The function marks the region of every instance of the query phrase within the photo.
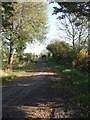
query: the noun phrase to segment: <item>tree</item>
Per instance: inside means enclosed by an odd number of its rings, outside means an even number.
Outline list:
[[[3,27],[2,31],[4,36],[3,39],[3,43],[9,46],[10,46],[9,49],[9,53],[8,64],[12,64],[13,55],[14,51],[14,47],[13,49],[14,44],[13,41],[14,41],[13,28],[13,21],[14,11],[13,4],[11,3],[2,3],[3,8],[1,9],[3,9],[2,18],[2,23]]]
[[[53,57],[53,58],[57,60],[57,59],[62,61],[63,60],[67,61],[65,59],[71,58],[73,56],[70,56],[70,54],[72,51],[72,50],[69,44],[63,41],[56,40],[56,42],[55,40],[52,44],[51,42],[47,47],[47,51],[48,50],[52,53]]]
[[[54,7],[54,14],[63,13],[74,14],[77,18],[84,17],[86,18],[88,22],[87,21],[88,29],[88,50],[90,54],[90,1],[86,2],[59,2],[56,0],[54,1],[57,2],[60,7],[61,8]],[[63,15],[62,16],[63,18]]]
[[[2,22],[3,24],[2,33],[4,37],[3,38],[3,42],[8,46],[9,52],[8,64],[11,66],[12,66],[13,58],[15,52],[22,54],[23,50],[25,49],[27,41],[28,42],[30,42],[36,39],[39,40],[43,40],[45,38],[46,30],[45,32],[46,26],[45,28],[46,22],[46,14],[45,9],[46,11],[46,5],[43,3],[32,3],[34,2],[29,3],[25,3],[11,2],[2,2]]]
[[[24,53],[24,56],[23,56],[25,60],[25,61],[29,63],[31,61],[33,61],[33,54],[31,53]]]
[[[87,19],[86,21],[85,17],[83,17],[77,18],[74,14],[70,14],[62,13],[63,15],[63,17],[61,16],[58,17],[59,20],[58,25],[59,30],[62,30],[63,31],[65,35],[63,36],[62,37],[59,33],[59,36],[67,40],[69,40],[69,42],[72,42],[73,49],[75,49],[77,43],[78,51],[83,47],[85,47],[85,45],[88,39],[88,32],[86,24],[87,24]]]
[[[60,7],[61,8],[54,7],[54,13],[56,14],[62,12],[71,14],[72,13],[76,15],[77,17],[84,16],[89,20],[90,20],[90,13],[89,15],[90,7],[90,1],[86,2],[69,2],[71,1],[67,2],[69,1],[65,2],[59,2],[56,0],[54,1],[57,2]],[[51,1],[52,1],[53,0],[51,0]]]

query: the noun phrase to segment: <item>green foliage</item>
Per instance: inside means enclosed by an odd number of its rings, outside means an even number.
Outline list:
[[[89,67],[88,63],[90,58],[87,51],[88,50],[82,49],[78,52],[78,50],[76,49],[72,49],[72,47],[68,46],[70,45],[62,41],[56,41],[52,43],[47,46],[47,49],[51,52],[53,56],[52,56],[54,60],[57,60],[57,62],[63,62],[65,64],[69,64],[75,68],[80,70],[83,71],[88,71],[88,65]]]
[[[2,29],[3,33],[2,32],[3,40],[3,51],[7,52],[6,51],[5,47],[7,47],[8,54],[7,59],[8,57],[8,64],[12,64],[13,63],[13,59],[14,53],[17,53],[20,59],[21,56],[22,57],[24,50],[26,47],[26,43],[34,41],[36,39],[41,41],[42,40],[45,38],[46,30],[47,17],[46,12],[46,5],[43,3],[35,2],[27,3],[23,2],[25,3],[11,2],[2,2],[2,27],[3,25]]]
[[[72,13],[76,15],[77,17],[84,16],[89,20],[90,18],[89,9],[90,11],[90,1],[86,2],[59,2],[58,3],[60,6],[60,8],[55,7],[54,13],[56,14],[60,12],[72,14]],[[56,0],[55,1],[57,2]]]
[[[66,61],[67,59],[68,63],[70,60],[71,62],[74,57],[74,51],[70,46],[69,44],[63,41],[56,41],[52,43],[47,46],[47,50],[49,50],[52,54],[54,58],[60,60],[61,61],[65,60]]]
[[[49,61],[48,60],[49,65],[54,67],[58,73],[59,74],[61,75],[62,72],[63,79],[67,82],[69,83],[67,87],[69,87],[69,88],[74,95],[75,105],[75,107],[78,113],[80,113],[81,117],[86,118],[84,117],[88,117],[88,113],[89,101],[88,97],[90,97],[89,93],[88,92],[88,81],[89,77],[87,76],[89,76],[87,72],[85,72],[83,73],[77,70],[76,70],[69,66],[67,66],[64,64],[60,64],[60,61],[59,63],[54,61],[53,59]],[[60,88],[61,87],[60,84],[56,84],[53,86],[52,87]]]
[[[27,62],[31,62],[33,60],[33,56],[32,53],[24,53],[23,57],[25,57],[23,59]]]
[[[56,1],[60,7],[54,7],[54,12],[52,13],[57,15],[58,13],[58,17],[59,23],[61,22],[60,26],[59,24],[58,27],[61,31],[62,29],[65,34],[65,36],[60,36],[63,38],[70,41],[71,43],[72,41],[73,48],[76,48],[77,46],[78,50],[79,53],[79,50],[83,48],[87,48],[90,52],[90,47],[87,46],[90,46],[90,40],[87,38],[89,38],[89,34],[88,32],[90,29],[90,12],[89,14],[90,8],[90,1],[86,2],[69,2],[71,1],[67,2],[57,2],[58,1],[56,0],[55,1],[55,3]]]

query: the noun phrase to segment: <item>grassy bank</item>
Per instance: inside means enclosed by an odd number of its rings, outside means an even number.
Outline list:
[[[28,63],[30,64],[25,64],[25,65],[21,67],[15,66],[12,71],[6,71],[8,72],[3,71],[2,80],[2,85],[4,85],[8,84],[16,78],[21,76],[25,75],[27,71],[31,71],[33,67],[33,64],[35,63]]]
[[[83,73],[73,68],[68,65],[63,64],[59,62],[57,62],[50,60],[52,61],[48,61],[49,65],[54,67],[56,69],[57,73],[62,75],[64,79],[68,80],[69,81],[70,81],[72,88],[71,86],[71,91],[73,91],[75,97],[75,101],[77,112],[79,112],[81,115],[81,117],[87,117],[88,115],[88,109],[89,103],[89,99],[88,99],[90,96],[88,92],[88,78],[89,80],[88,75],[88,73],[84,72]],[[69,85],[68,87],[70,87]]]

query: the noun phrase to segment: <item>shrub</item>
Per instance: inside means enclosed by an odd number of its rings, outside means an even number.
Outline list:
[[[76,61],[74,59],[75,63],[75,67],[79,69],[80,70],[84,71],[88,70],[88,62],[90,59],[90,58],[87,51],[84,49],[80,50],[80,51],[77,56]]]

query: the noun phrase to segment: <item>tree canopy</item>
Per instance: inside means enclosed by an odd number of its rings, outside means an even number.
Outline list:
[[[71,57],[70,55],[72,51],[72,49],[69,44],[64,41],[56,40],[52,43],[51,43],[47,46],[47,50],[49,50],[52,54],[54,58],[55,59],[59,59],[61,61],[66,59],[70,57],[71,59],[72,55]]]
[[[8,64],[12,64],[13,60],[13,58],[14,52],[18,52],[18,54],[22,54],[25,48],[26,48],[26,44],[27,42],[31,42],[35,40],[41,40],[45,39],[46,30],[47,18],[46,10],[47,6],[45,3],[37,2],[23,3],[13,2],[2,2],[2,26],[3,44],[1,45],[7,46],[9,53]]]
[[[90,29],[90,12],[89,14],[90,10],[90,1],[86,2],[72,2],[68,1],[64,2],[58,2],[57,0],[53,0],[58,3],[59,7],[54,7],[54,12],[52,13],[57,15],[58,13],[58,17],[59,21],[64,20],[65,20],[68,15],[68,17],[70,22],[73,28],[78,28],[77,30],[78,36],[78,42],[75,43],[78,43],[79,44],[78,47],[83,46],[87,46],[89,51],[90,51],[90,33],[89,35],[90,31],[89,33]],[[71,33],[72,32],[68,31],[69,29],[70,30],[67,25],[64,30],[64,32],[66,28],[68,33],[69,33],[69,37]],[[73,41],[73,46],[75,42],[75,35],[76,34],[73,34],[72,33]],[[73,19],[71,20],[70,21],[70,17],[71,15]],[[71,31],[74,33],[75,33],[75,31],[75,29],[73,29],[74,31]],[[65,27],[65,23],[64,21],[64,25]],[[85,33],[85,29],[87,31]],[[86,37],[86,33],[87,32],[87,35]],[[79,45],[82,44],[84,45]]]
[[[90,19],[90,13],[89,15],[90,7],[90,1],[86,2],[67,2],[69,1],[65,2],[57,2],[57,0],[54,0],[59,4],[60,8],[54,7],[55,10],[54,11],[55,14],[58,14],[59,12],[68,13],[70,14],[73,13],[78,17],[83,16],[88,17],[86,18]]]

